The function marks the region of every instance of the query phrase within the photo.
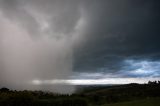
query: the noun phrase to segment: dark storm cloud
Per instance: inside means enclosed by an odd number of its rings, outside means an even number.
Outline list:
[[[159,43],[160,35],[160,19],[159,6],[160,2],[156,0],[92,0],[0,0],[0,86],[4,84],[9,87],[25,89],[47,89],[51,90],[50,86],[36,86],[30,85],[27,83],[40,84],[41,81],[48,81],[52,84],[52,79],[67,79],[72,77],[81,79],[86,78],[110,77],[112,78],[119,77],[131,77],[160,76],[160,74],[158,70],[160,61],[160,41]],[[53,89],[61,92],[73,92],[74,87],[65,88],[64,86],[53,86]],[[149,66],[148,72],[145,72],[147,65]]]
[[[159,5],[160,3],[159,1],[141,0],[120,0],[122,1],[115,0],[109,1],[111,0],[101,0],[103,1],[91,2],[86,5],[85,9],[86,15],[87,24],[88,24],[86,33],[84,34],[87,36],[85,41],[76,51],[75,69],[81,70],[95,71],[99,70],[102,68],[106,68],[105,72],[115,71],[119,71],[125,64],[124,60],[130,59],[134,59],[145,60],[147,59],[151,61],[159,61],[160,47],[159,49],[160,43],[159,41],[160,37],[160,12],[159,14],[160,9]]]

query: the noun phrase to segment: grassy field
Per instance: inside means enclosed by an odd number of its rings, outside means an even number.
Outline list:
[[[160,106],[160,98],[150,98],[148,99],[140,100],[129,102],[118,103],[110,104],[102,105],[105,106]]]

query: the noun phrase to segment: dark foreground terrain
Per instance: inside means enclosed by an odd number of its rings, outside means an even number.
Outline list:
[[[160,98],[149,98],[147,99],[139,100],[127,102],[117,103],[102,105],[103,106],[160,106]]]
[[[0,106],[160,106],[160,84],[159,80],[158,82],[154,81],[156,82],[150,82],[147,84],[130,84],[124,85],[104,86],[82,86],[77,88],[79,88],[76,93],[72,94],[73,95],[50,93],[52,92],[32,91],[18,91],[10,90],[7,88],[1,88],[0,91]]]

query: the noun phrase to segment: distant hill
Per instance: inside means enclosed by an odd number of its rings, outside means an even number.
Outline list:
[[[22,91],[10,90],[7,88],[1,88],[0,91],[0,106],[159,106],[160,100],[160,83],[159,81],[157,82],[150,82],[147,84],[137,84],[135,83],[123,85],[105,85],[101,86],[97,85],[87,86],[77,86],[78,91],[73,94],[69,95],[70,94],[59,94],[50,92],[36,91],[28,91],[26,90]],[[157,105],[152,105],[154,101]],[[145,105],[145,103],[149,104]],[[131,105],[134,104],[136,105]]]
[[[109,103],[113,103],[129,101],[138,100],[147,98],[156,97],[160,97],[160,83],[153,83],[145,84],[141,84],[131,83],[133,84],[117,85],[109,85],[98,86],[94,85],[94,86],[81,87],[81,89],[77,93],[89,98],[93,101],[97,101],[96,102],[95,104],[100,105],[100,104],[104,104],[105,102]]]

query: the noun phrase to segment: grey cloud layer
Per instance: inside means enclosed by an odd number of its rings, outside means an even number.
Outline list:
[[[74,31],[75,26],[76,26],[80,16],[78,6],[70,4],[70,2],[61,2],[50,0],[43,1],[31,0],[25,1],[27,0],[0,0],[0,26],[2,30],[0,33],[1,40],[0,45],[1,50],[0,53],[0,62],[2,67],[0,67],[0,74],[1,78],[0,85],[9,87],[15,89],[37,89],[50,90],[65,93],[74,92],[74,86],[69,86],[63,85],[57,86],[53,85],[49,86],[36,86],[32,85],[32,80],[39,79],[44,80],[51,79],[55,79],[68,78],[72,73],[72,44],[72,39]]]
[[[160,48],[159,50],[160,42],[159,44],[160,34],[159,30],[160,26],[160,15],[159,10],[160,10],[159,6],[160,2],[158,1],[140,0],[129,1],[131,0],[123,0],[119,1],[115,0],[111,1],[104,0],[99,2],[93,2],[86,6],[86,10],[88,26],[86,34],[86,41],[84,45],[77,49],[77,53],[75,53],[77,59],[76,63],[76,69],[85,70],[100,70],[101,68],[105,68],[112,71],[117,71],[124,66],[123,61],[127,59],[138,59],[143,60],[148,59],[152,61],[157,59],[157,61],[159,60]]]
[[[159,44],[160,34],[160,12],[159,1],[143,0],[102,0],[0,0],[0,17],[1,21],[0,44],[0,75],[1,81],[6,80],[8,81],[8,85],[21,79],[21,78],[14,81],[14,76],[24,75],[24,81],[29,79],[22,73],[17,75],[18,71],[11,72],[11,67],[14,70],[22,70],[28,74],[30,79],[39,78],[43,79],[62,78],[68,78],[68,76],[72,76],[72,71],[79,72],[94,72],[115,73],[122,72],[126,65],[125,60],[136,60],[141,61],[146,60],[159,62],[160,52]],[[12,72],[13,74],[13,82],[7,79],[8,75],[10,77]],[[10,65],[14,65],[6,69],[5,67],[9,67]],[[23,70],[23,65],[27,68]],[[20,63],[21,67],[17,68]],[[129,67],[124,71],[128,71]],[[11,37],[13,33],[14,37]],[[6,70],[10,71],[6,72]],[[9,65],[2,65],[7,64]]]

